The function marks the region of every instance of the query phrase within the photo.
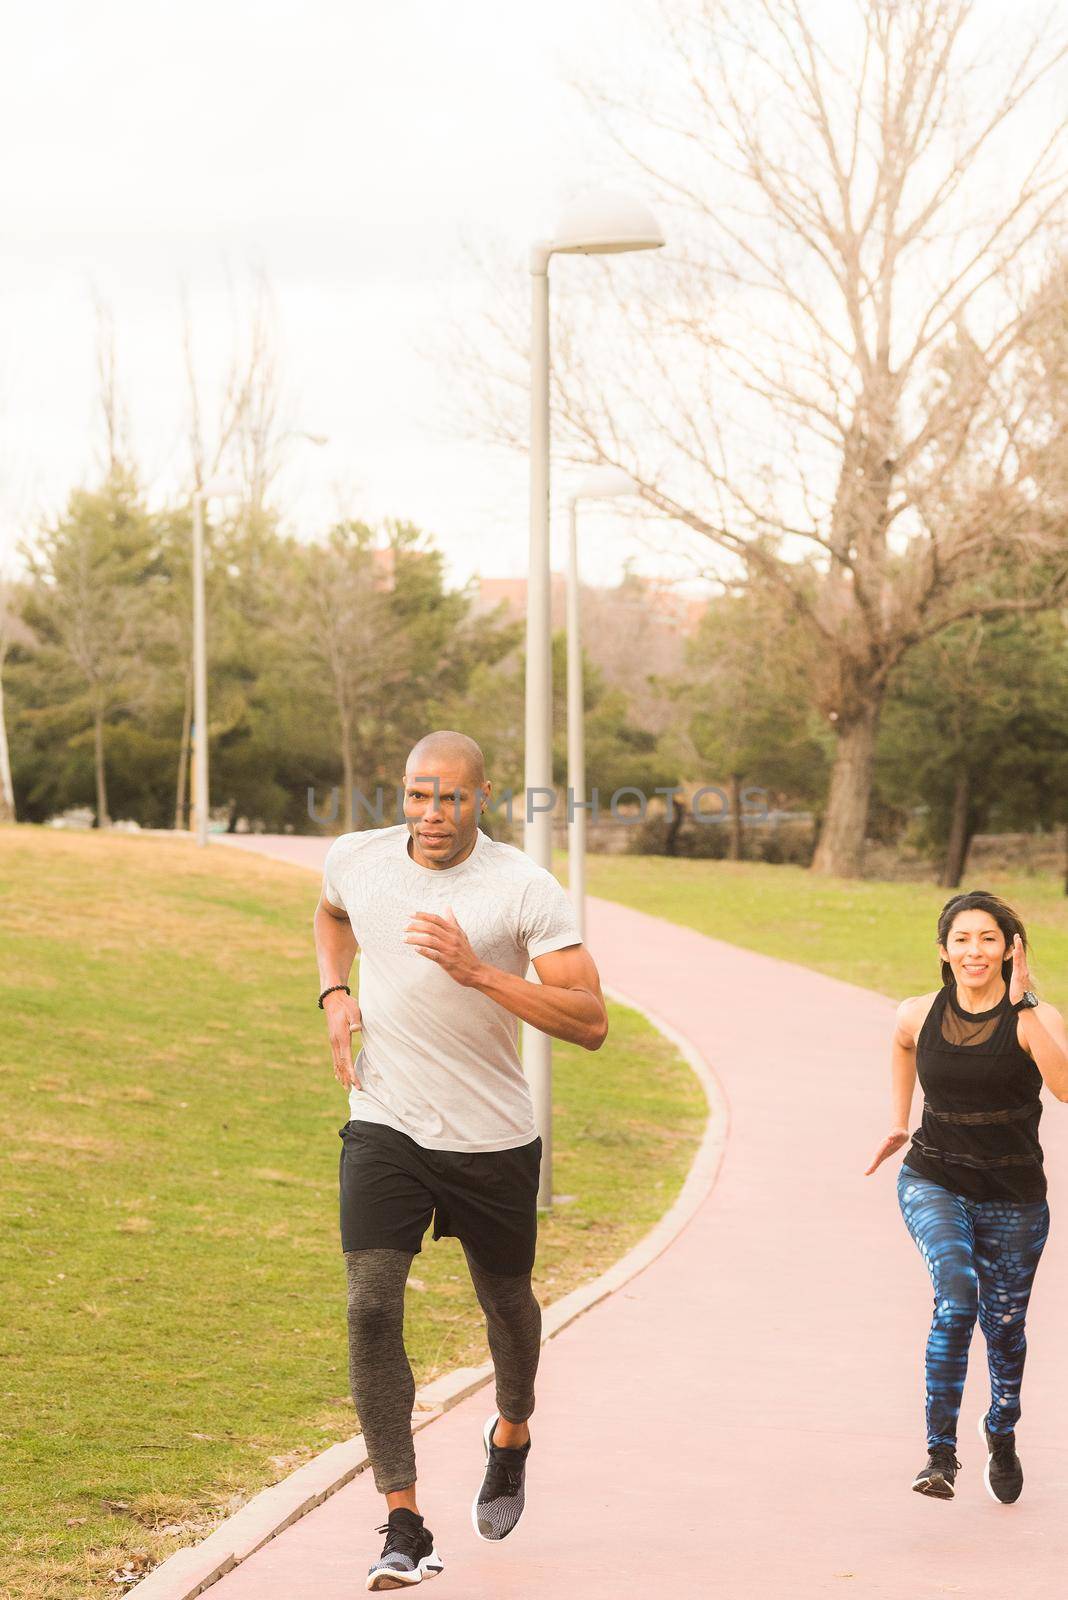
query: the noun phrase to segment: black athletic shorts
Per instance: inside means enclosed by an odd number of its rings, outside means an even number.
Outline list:
[[[343,1143],[339,1163],[341,1249],[345,1251],[367,1248],[391,1248],[419,1253],[433,1213],[435,1241],[445,1235],[458,1237],[481,1267],[498,1275],[531,1272],[535,1259],[538,1193],[542,1147],[541,1136],[524,1145],[499,1151],[466,1153],[424,1149],[409,1136],[386,1125],[351,1119],[338,1131]]]

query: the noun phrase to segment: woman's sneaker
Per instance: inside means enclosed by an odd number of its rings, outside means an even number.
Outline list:
[[[984,1471],[984,1481],[991,1496],[1002,1503],[1013,1503],[1019,1498],[1023,1485],[1022,1465],[1016,1453],[1014,1432],[1002,1433],[993,1433],[988,1429],[986,1417],[982,1416],[979,1423],[979,1430],[988,1451],[988,1458]]]
[[[935,1497],[948,1499],[954,1497],[954,1485],[957,1472],[961,1465],[955,1455],[954,1446],[938,1444],[929,1449],[927,1464],[914,1479],[912,1488],[917,1492]]]
[[[387,1523],[376,1530],[387,1535],[381,1556],[368,1570],[367,1589],[372,1591],[397,1588],[416,1584],[443,1571],[443,1563],[434,1549],[433,1537],[425,1527],[421,1516],[403,1507],[390,1511]]]
[[[512,1531],[522,1516],[525,1502],[525,1469],[531,1441],[518,1448],[499,1447],[492,1442],[498,1417],[494,1414],[486,1423],[482,1434],[487,1460],[486,1470],[482,1485],[472,1505],[472,1523],[480,1537],[489,1541],[500,1541]]]

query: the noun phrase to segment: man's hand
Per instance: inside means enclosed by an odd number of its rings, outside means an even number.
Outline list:
[[[334,1066],[334,1075],[341,1084],[358,1089],[362,1087],[355,1073],[353,1057],[353,1035],[362,1028],[362,1019],[359,1005],[354,998],[340,990],[326,996],[323,1003],[323,1008],[326,1014]]]
[[[405,942],[416,948],[421,955],[436,962],[457,982],[463,986],[474,986],[481,968],[481,964],[456,919],[452,909],[448,906],[446,919],[431,913],[415,913],[405,933]]]

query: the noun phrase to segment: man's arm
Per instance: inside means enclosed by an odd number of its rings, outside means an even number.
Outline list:
[[[576,1043],[591,1051],[600,1048],[608,1034],[608,1019],[596,966],[586,947],[580,943],[534,958],[533,965],[540,981],[535,983],[490,966],[480,966],[478,979],[471,985],[523,1020],[552,1036]]]
[[[314,915],[314,935],[321,990],[339,984],[348,984],[352,965],[358,946],[347,910],[332,904],[322,893]]]
[[[353,1035],[362,1027],[362,1018],[357,1001],[335,985],[348,985],[352,965],[358,946],[347,911],[332,904],[324,893],[316,908],[313,925],[321,992],[329,987],[335,991],[324,997],[323,1008],[326,1016],[335,1076],[343,1086],[361,1088],[356,1075],[352,1054]]]
[[[608,1034],[608,1020],[597,969],[586,947],[578,943],[534,958],[533,965],[540,981],[535,983],[479,961],[451,911],[446,919],[430,913],[415,913],[404,939],[427,958],[435,961],[459,984],[479,990],[519,1018],[554,1036],[593,1051],[599,1048]]]

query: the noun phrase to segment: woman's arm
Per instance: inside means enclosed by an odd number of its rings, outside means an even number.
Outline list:
[[[1068,1038],[1063,1020],[1055,1007],[1045,1001],[1017,1013],[1017,1038],[1023,1049],[1034,1059],[1046,1086],[1061,1101],[1068,1101]],[[1012,969],[1008,990],[1010,1003],[1016,1004],[1032,986],[1026,954],[1021,936],[1017,934],[1013,938]]]
[[[1017,1016],[1018,1036],[1024,1048],[1033,1058],[1047,1087],[1060,1101],[1068,1101],[1068,1036],[1064,1021],[1056,1008],[1047,1002],[1040,1002],[1039,1007],[1022,1010]]]
[[[897,1009],[891,1047],[891,1131],[878,1148],[870,1166],[866,1170],[865,1175],[870,1175],[891,1155],[905,1144],[910,1137],[908,1129],[916,1078],[915,1043],[915,1009],[918,1001],[913,997],[902,1002]]]

